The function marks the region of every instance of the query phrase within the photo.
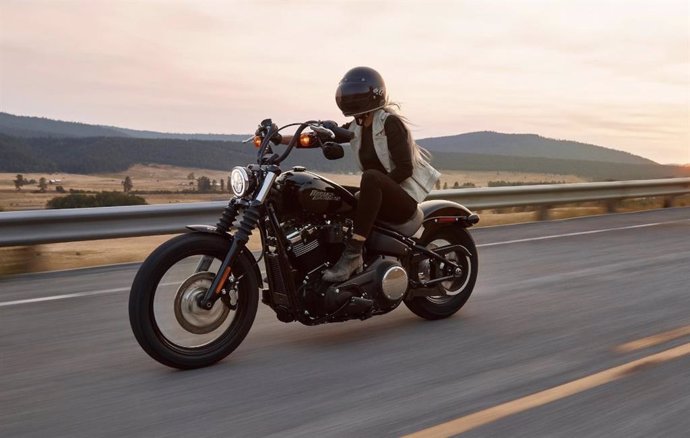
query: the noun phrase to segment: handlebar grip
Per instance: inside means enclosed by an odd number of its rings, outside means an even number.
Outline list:
[[[338,140],[341,142],[345,142],[350,140],[354,137],[354,133],[352,131],[337,126],[335,127],[330,127],[329,125],[329,129],[333,131],[336,136],[336,140]]]

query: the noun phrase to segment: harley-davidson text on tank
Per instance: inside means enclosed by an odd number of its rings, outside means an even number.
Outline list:
[[[309,194],[309,198],[314,201],[341,201],[342,198],[335,193],[331,192],[324,191],[318,190],[312,190]]]

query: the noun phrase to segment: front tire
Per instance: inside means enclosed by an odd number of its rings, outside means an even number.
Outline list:
[[[478,257],[475,243],[467,230],[456,225],[426,229],[419,240],[419,244],[431,249],[438,248],[448,245],[462,245],[469,251],[469,256],[459,251],[452,252],[446,255],[463,269],[463,275],[457,279],[444,282],[436,286],[439,295],[429,296],[417,296],[405,300],[405,304],[414,314],[428,320],[434,320],[446,318],[452,315],[462,308],[469,298],[476,282],[478,271]],[[422,262],[415,273],[421,277],[430,276],[430,272],[422,272],[424,266]]]
[[[247,334],[254,320],[258,305],[258,282],[254,272],[253,259],[242,252],[233,264],[231,278],[236,281],[236,285],[227,296],[217,300],[211,311],[201,310],[196,304],[195,299],[207,290],[217,268],[229,250],[232,241],[224,236],[205,233],[190,233],[173,238],[159,247],[144,261],[133,282],[129,302],[129,315],[131,327],[138,342],[147,354],[162,364],[179,369],[192,369],[210,365],[224,358],[237,348]],[[216,261],[211,267],[199,261],[212,258]],[[205,266],[206,270],[199,272],[200,266]]]

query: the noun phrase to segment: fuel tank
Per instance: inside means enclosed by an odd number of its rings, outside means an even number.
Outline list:
[[[347,215],[354,212],[357,201],[352,193],[334,182],[314,173],[298,168],[284,172],[277,178],[275,186],[279,193],[281,211],[285,214],[302,214],[306,213],[317,214],[342,214]]]

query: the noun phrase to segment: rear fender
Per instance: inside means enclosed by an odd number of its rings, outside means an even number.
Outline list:
[[[424,220],[423,224],[426,228],[433,224],[452,223],[457,223],[466,228],[473,226],[479,222],[479,216],[473,213],[466,207],[456,202],[445,200],[434,200],[430,201],[425,201],[419,204],[424,214]]]

